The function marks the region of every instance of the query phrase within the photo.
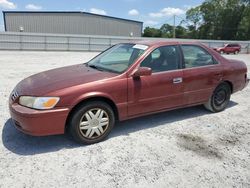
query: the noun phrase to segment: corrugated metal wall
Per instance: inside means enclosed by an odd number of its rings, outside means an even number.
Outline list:
[[[132,32],[134,37],[140,37],[142,32],[142,23],[128,20],[109,17],[92,14],[86,13],[69,12],[62,13],[58,12],[54,13],[45,12],[47,13],[37,12],[4,12],[5,16],[5,21],[6,31],[15,32],[19,32],[22,26],[25,32],[40,33],[48,33],[71,34],[98,35],[117,36],[129,36]]]

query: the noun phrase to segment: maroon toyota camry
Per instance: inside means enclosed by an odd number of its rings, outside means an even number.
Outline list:
[[[213,112],[219,112],[225,109],[229,102],[231,94],[241,90],[248,84],[247,71],[246,65],[240,61],[226,59],[214,51],[201,44],[158,41],[143,41],[141,42],[118,44],[108,49],[86,63],[55,69],[36,74],[21,81],[11,93],[9,101],[10,113],[16,128],[25,133],[36,136],[62,134],[68,130],[75,140],[81,143],[90,144],[103,140],[110,132],[116,122],[150,114],[190,106],[204,104],[205,108]]]

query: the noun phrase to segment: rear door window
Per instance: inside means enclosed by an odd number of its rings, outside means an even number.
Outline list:
[[[189,68],[198,67],[206,66],[216,64],[218,63],[213,59],[212,55],[210,55],[207,51],[200,47],[195,45],[182,45],[181,47],[183,52],[185,68]]]

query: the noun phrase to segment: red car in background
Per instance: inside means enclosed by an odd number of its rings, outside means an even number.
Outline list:
[[[238,54],[241,50],[241,45],[234,43],[236,44],[226,44],[222,47],[214,48],[214,50],[222,54],[224,53],[228,54],[232,53],[234,54]]]
[[[25,133],[37,136],[61,134],[68,130],[75,140],[81,143],[90,144],[98,142],[107,137],[116,122],[150,114],[185,107],[204,104],[205,108],[213,112],[219,112],[225,109],[229,102],[231,94],[241,90],[248,85],[247,68],[244,62],[226,59],[216,52],[201,44],[159,41],[144,41],[140,42],[118,44],[103,52],[88,62],[38,73],[21,81],[14,89],[10,96],[9,103],[10,113],[16,128]]]

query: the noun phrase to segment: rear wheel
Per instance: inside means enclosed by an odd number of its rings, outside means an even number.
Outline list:
[[[212,112],[219,112],[224,110],[227,106],[230,100],[231,94],[231,89],[228,83],[222,83],[215,89],[212,95],[206,104],[204,104],[205,108]]]
[[[99,142],[105,139],[111,131],[113,127],[115,122],[115,118],[114,113],[112,109],[109,105],[104,102],[100,101],[96,101],[92,102],[88,102],[82,105],[77,109],[75,111],[71,117],[69,121],[69,129],[71,136],[72,134],[73,139],[82,144],[91,144]]]
[[[239,55],[239,51],[237,50],[233,53],[237,55],[238,53]]]

